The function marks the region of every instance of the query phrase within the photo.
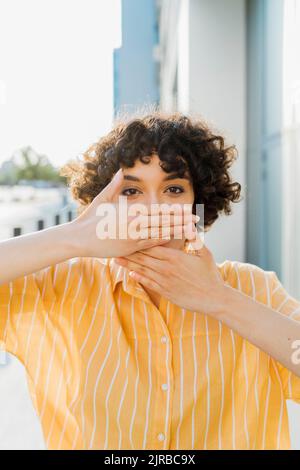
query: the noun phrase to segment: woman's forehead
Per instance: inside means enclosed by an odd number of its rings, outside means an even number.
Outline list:
[[[167,173],[162,166],[162,162],[157,154],[154,154],[147,159],[147,163],[142,162],[139,158],[135,161],[134,166],[129,168],[124,168],[124,178],[132,181],[140,179],[144,179],[154,173],[161,179],[168,180],[176,178],[174,177],[181,178],[191,180],[191,176],[188,168],[172,170],[172,167]]]

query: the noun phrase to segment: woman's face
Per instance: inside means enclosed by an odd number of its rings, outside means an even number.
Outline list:
[[[188,173],[185,178],[179,178],[176,174],[164,172],[159,164],[160,161],[158,155],[153,155],[149,164],[145,164],[138,160],[135,163],[134,167],[123,169],[124,181],[119,195],[127,196],[127,204],[140,203],[148,206],[151,204],[193,204],[194,200],[194,194],[192,182]],[[184,246],[184,239],[171,239],[164,246],[180,249]],[[114,202],[117,202],[118,196],[117,195]]]

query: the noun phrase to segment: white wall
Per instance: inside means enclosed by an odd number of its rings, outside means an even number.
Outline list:
[[[236,144],[239,155],[232,168],[232,173],[234,180],[240,182],[243,191],[245,187],[246,153],[246,41],[245,0],[191,0],[187,2],[183,0],[185,17],[189,23],[188,31],[189,37],[188,60],[185,56],[186,52],[184,47],[178,49],[182,54],[178,61],[188,63],[189,77],[178,77],[188,81],[188,91],[183,89],[184,85],[179,84],[181,93],[185,96],[183,106],[185,110],[188,106],[189,111],[198,113],[214,128],[219,131],[228,138],[228,143]],[[206,235],[206,242],[213,253],[217,262],[226,259],[245,261],[245,201],[233,205],[233,215],[220,218]],[[186,42],[186,36],[182,34],[182,40]]]
[[[45,449],[45,445],[39,420],[34,409],[29,393],[26,377],[25,369],[17,358],[9,354],[2,352],[2,361],[5,353],[5,365],[0,360],[0,415],[1,419],[0,432],[0,450],[34,450]]]

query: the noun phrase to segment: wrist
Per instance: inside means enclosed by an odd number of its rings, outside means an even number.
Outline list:
[[[210,296],[209,305],[205,312],[213,317],[218,320],[222,320],[227,317],[230,312],[235,301],[235,296],[237,292],[234,288],[229,285],[224,283],[218,289],[214,289]]]
[[[224,284],[221,295],[219,296],[219,300],[218,307],[214,316],[219,320],[224,321],[232,316],[232,312],[236,312],[241,307],[241,302],[245,299],[245,295],[235,288],[227,284]]]
[[[67,222],[56,227],[57,231],[58,242],[61,247],[65,259],[84,256],[83,251],[82,243],[80,243],[80,239],[79,235],[81,230],[78,230],[77,223],[73,223],[76,221],[70,221],[72,222]]]

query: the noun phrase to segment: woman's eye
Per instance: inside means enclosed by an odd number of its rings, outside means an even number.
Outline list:
[[[137,194],[137,191],[139,191],[135,188],[126,188],[128,189],[124,189],[121,194],[125,196],[128,196]]]
[[[166,188],[168,189],[165,191],[171,190],[172,193],[179,194],[184,192],[184,189],[181,187],[177,186],[173,186],[173,187]]]

